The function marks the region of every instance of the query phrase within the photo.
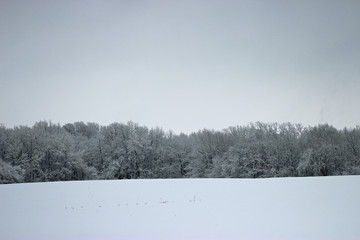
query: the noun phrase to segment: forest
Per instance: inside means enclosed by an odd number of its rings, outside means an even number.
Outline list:
[[[55,181],[110,179],[188,178],[259,178],[309,176],[360,175],[360,126],[339,130],[328,124],[306,127],[300,124],[284,123],[251,123],[246,126],[230,127],[221,131],[204,129],[190,134],[176,134],[171,131],[166,132],[159,128],[148,128],[132,122],[125,123],[113,123],[107,126],[101,126],[96,123],[75,122],[62,125],[46,121],[40,121],[31,126],[17,126],[9,129],[0,124],[0,183],[42,182]]]

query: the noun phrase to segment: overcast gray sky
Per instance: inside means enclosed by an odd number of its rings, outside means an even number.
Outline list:
[[[33,125],[36,121],[47,120],[62,124],[75,121],[94,122],[104,125],[114,122],[126,122],[130,120],[149,127],[159,126],[166,130],[189,132],[205,128],[220,130],[229,126],[242,125],[256,121],[301,123],[305,125],[331,124],[338,128],[355,127],[360,121],[360,1],[355,0],[297,1],[241,1],[195,1],[78,1],[0,0],[0,122],[9,128],[18,125]]]

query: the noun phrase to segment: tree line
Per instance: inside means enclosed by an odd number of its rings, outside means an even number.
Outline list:
[[[80,180],[107,179],[182,178],[250,178],[308,176],[347,175],[360,174],[360,126],[339,130],[327,124],[305,127],[299,124],[283,123],[266,123],[258,122],[242,126],[230,127],[221,131],[204,129],[190,134],[175,134],[171,131],[165,132],[160,128],[148,128],[132,122],[124,123],[113,123],[107,126],[101,126],[96,123],[75,122],[62,125],[41,120],[31,127],[21,125],[10,129],[0,124],[0,183],[34,182]]]

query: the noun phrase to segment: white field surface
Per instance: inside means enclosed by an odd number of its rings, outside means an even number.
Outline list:
[[[24,240],[37,240],[50,239],[54,240],[91,239],[107,240],[118,239],[127,240],[160,239],[204,239],[208,240],[215,239],[223,240],[230,239],[360,239],[360,176],[344,176],[338,177],[252,179],[203,179],[155,180],[89,181],[0,185],[0,239],[5,240],[19,239]]]

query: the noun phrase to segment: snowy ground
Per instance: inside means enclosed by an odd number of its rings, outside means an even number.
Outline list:
[[[100,239],[104,240],[117,239],[132,240],[149,239],[249,239],[360,239],[360,176],[340,177],[292,178],[264,179],[205,179],[94,181],[0,185],[0,239],[10,240],[15,239],[39,240],[46,239]]]

